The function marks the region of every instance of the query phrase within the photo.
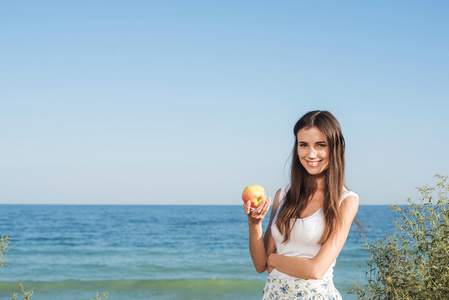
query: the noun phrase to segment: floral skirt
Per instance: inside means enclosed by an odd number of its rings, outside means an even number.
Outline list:
[[[263,293],[262,300],[285,300],[289,299],[308,300],[342,300],[341,296],[333,284],[332,277],[325,277],[317,280],[307,279],[275,279],[268,276]]]

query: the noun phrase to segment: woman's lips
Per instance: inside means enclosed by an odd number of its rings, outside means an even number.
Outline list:
[[[307,161],[307,165],[310,167],[316,167],[322,162],[320,161]]]

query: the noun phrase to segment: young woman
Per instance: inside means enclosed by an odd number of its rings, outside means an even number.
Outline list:
[[[294,126],[294,133],[296,140],[292,153],[291,182],[277,191],[273,204],[270,221],[264,237],[262,230],[262,221],[269,210],[271,202],[270,197],[256,209],[251,209],[248,201],[244,206],[245,212],[248,216],[250,253],[256,270],[262,274],[266,269],[269,273],[263,293],[263,299],[342,299],[332,282],[333,267],[345,242],[358,209],[359,201],[357,194],[346,189],[344,182],[345,164],[344,152],[345,144],[339,123],[329,111],[313,111],[304,115]]]

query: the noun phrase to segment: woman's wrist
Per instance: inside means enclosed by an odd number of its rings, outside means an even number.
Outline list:
[[[249,215],[248,217],[248,225],[251,226],[258,227],[262,225],[262,221],[261,219],[257,219],[251,218]]]

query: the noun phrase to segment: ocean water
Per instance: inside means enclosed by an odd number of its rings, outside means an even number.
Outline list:
[[[33,300],[70,300],[93,299],[98,292],[108,291],[111,299],[260,299],[267,273],[259,274],[254,269],[249,253],[247,219],[241,206],[94,206],[34,205],[0,205],[0,235],[11,237],[10,251],[5,254],[7,267],[0,267],[0,299],[10,299],[13,292],[19,291],[18,285],[22,280],[26,289],[34,288]],[[369,254],[361,245],[362,240],[354,226],[334,268],[334,282],[344,299],[356,299],[347,293],[354,280],[364,283],[364,276],[360,266],[364,266]],[[361,206],[356,218],[363,224],[369,241],[380,238],[393,230],[392,212],[385,206]]]

